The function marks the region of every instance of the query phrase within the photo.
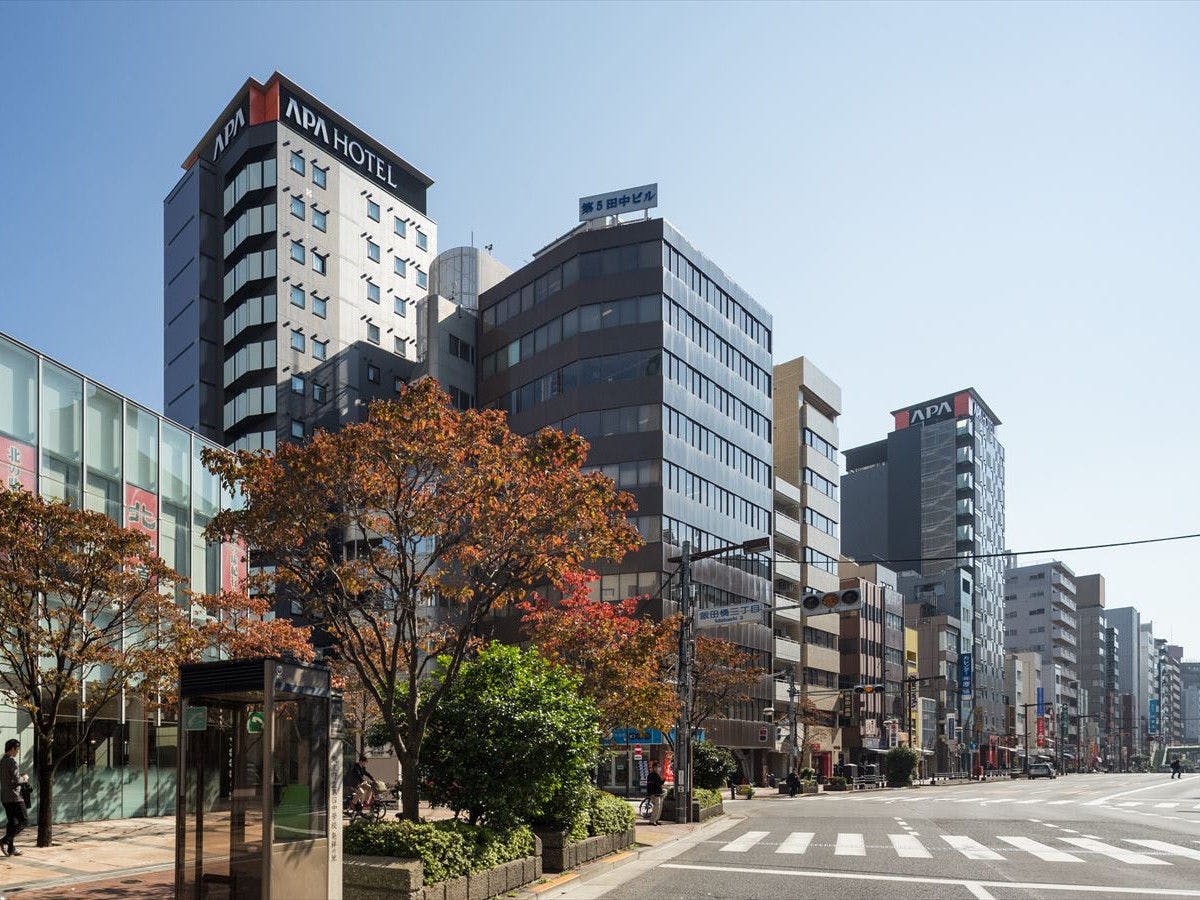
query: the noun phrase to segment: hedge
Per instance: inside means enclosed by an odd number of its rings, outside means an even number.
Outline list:
[[[590,819],[589,832],[590,836],[619,833],[625,831],[634,824],[636,817],[634,809],[627,801],[601,790],[595,789],[591,799],[589,810]]]
[[[420,859],[424,866],[424,883],[431,884],[486,870],[510,861],[532,855],[534,851],[534,838],[529,828],[522,826],[505,833],[455,820],[415,823],[410,821],[380,822],[367,822],[360,820],[347,827],[343,836],[346,855]]]
[[[693,800],[698,803],[700,808],[703,809],[716,805],[722,801],[722,793],[718,790],[697,787],[693,789]]]

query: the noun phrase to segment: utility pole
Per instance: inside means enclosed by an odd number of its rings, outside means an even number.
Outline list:
[[[795,683],[795,673],[794,668],[788,667],[789,722],[791,749],[789,756],[789,773],[796,770],[796,759],[799,749],[797,730],[797,716],[796,699],[797,691]]]
[[[691,810],[690,771],[691,758],[689,717],[691,702],[691,623],[692,615],[691,592],[691,541],[683,541],[679,564],[679,571],[681,596],[680,609],[678,684],[680,711],[675,740],[675,787],[677,822],[683,824],[688,822]]]

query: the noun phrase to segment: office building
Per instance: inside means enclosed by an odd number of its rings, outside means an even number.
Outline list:
[[[1004,451],[995,434],[1000,421],[973,388],[894,411],[895,428],[886,439],[845,451],[847,471],[842,480],[842,553],[861,561],[879,560],[892,567],[932,578],[949,569],[965,569],[971,574],[971,604],[945,611],[963,623],[965,645],[960,650],[971,655],[972,691],[963,698],[972,731],[981,746],[992,747],[1005,728],[1003,651]]]
[[[840,581],[835,568],[840,555],[838,484],[839,478],[837,420],[841,411],[841,389],[808,359],[803,357],[774,366],[772,399],[776,518],[775,530],[776,598],[786,604],[796,602],[806,594],[838,591]],[[842,748],[838,717],[837,683],[840,663],[836,647],[841,627],[837,613],[802,617],[798,609],[777,609],[775,616],[777,670],[790,664],[803,689],[803,699],[815,706],[820,722],[810,727],[808,746],[816,756],[814,767],[829,773]],[[777,720],[788,713],[788,702],[776,703]],[[787,642],[800,642],[799,653]]]
[[[1140,716],[1139,726],[1143,734],[1143,745],[1146,753],[1152,753],[1159,740],[1156,712],[1158,708],[1158,655],[1154,643],[1153,622],[1143,622],[1139,625],[1139,665],[1137,687]]]
[[[771,535],[774,491],[771,438],[771,316],[714,263],[662,218],[623,222],[611,217],[583,223],[534,254],[532,261],[480,295],[478,405],[506,410],[512,429],[528,434],[548,425],[578,432],[592,443],[588,464],[609,474],[638,501],[635,522],[647,543],[618,565],[598,564],[602,596],[609,598],[655,593],[673,571],[684,540],[697,552]],[[752,601],[772,607],[771,559],[737,553],[698,562],[692,569],[700,609]],[[705,728],[710,739],[737,750],[745,771],[758,778],[775,746],[772,729],[763,730],[765,710],[773,708],[777,691],[768,673],[750,702],[729,710],[729,717]],[[751,651],[769,674],[772,670],[774,637],[768,612],[761,620],[713,629]],[[675,600],[668,591],[667,610]]]
[[[1144,681],[1143,644],[1139,611],[1133,607],[1108,608],[1105,615],[1106,622],[1114,631],[1117,659],[1117,692],[1119,696],[1118,746],[1123,749],[1126,763],[1132,756],[1145,752],[1146,743],[1145,726],[1146,711],[1140,685]]]
[[[790,483],[775,475],[774,515],[775,607],[773,623],[776,683],[775,722],[788,722],[792,703],[796,703],[798,717],[806,702],[814,712],[804,731],[800,762],[828,776],[832,775],[834,763],[841,758],[842,736],[839,718],[840,620],[838,613],[804,616],[800,604],[806,594],[816,591],[837,591],[839,583],[835,578],[832,587],[823,577],[818,588],[806,584],[805,567],[802,562],[804,542],[804,493],[801,487]],[[785,745],[774,765],[775,772],[786,772],[788,752]],[[789,692],[790,683],[798,690],[794,700]],[[820,575],[834,578],[821,570]]]
[[[1040,758],[1048,759],[1055,758],[1054,734],[1049,726],[1050,707],[1045,698],[1044,690],[1043,655],[1037,651],[1007,651],[1005,658],[1006,692],[1009,699],[1009,732],[1011,739],[1005,743],[1012,747],[1020,759],[1030,761]],[[1041,700],[1042,721],[1039,726],[1039,696]]]
[[[1181,714],[1182,722],[1182,743],[1190,745],[1200,745],[1200,662],[1192,661],[1182,661],[1180,665]]]
[[[1102,574],[1075,576],[1075,599],[1078,622],[1078,673],[1081,693],[1086,692],[1089,706],[1086,711],[1081,710],[1081,731],[1092,736],[1081,744],[1090,752],[1084,759],[1090,762],[1106,756],[1111,752],[1107,738],[1113,728],[1116,711],[1115,702],[1118,692],[1116,655],[1110,652],[1116,645],[1116,636],[1105,620],[1105,583]]]
[[[164,199],[164,393],[167,416],[228,447],[272,450],[280,440],[302,440],[317,427],[332,428],[362,418],[368,400],[394,395],[396,385],[413,377],[417,338],[416,305],[428,293],[431,266],[436,254],[436,226],[426,213],[426,194],[433,181],[408,162],[278,72],[264,84],[248,79],[184,161],[185,174]]]
[[[935,604],[924,602],[908,602],[906,597],[903,607],[906,631],[915,633],[917,645],[915,671],[910,671],[908,676],[918,678],[915,688],[915,695],[934,700],[936,711],[935,729],[922,728],[921,747],[933,751],[933,771],[939,773],[969,771],[959,727],[960,694],[959,671],[959,657],[962,644],[962,627],[958,619],[939,610]]]
[[[893,722],[898,729],[908,719],[902,687],[905,676],[903,598],[898,589],[894,572],[878,564],[858,564],[851,560],[844,560],[839,564],[840,590],[857,589],[862,601],[858,612],[842,613],[839,645],[841,664],[840,686],[851,701],[850,715],[843,718],[843,761],[862,765],[881,762],[878,755],[888,749],[888,725]],[[861,695],[853,693],[858,685],[872,685],[883,690]]]
[[[1159,701],[1159,717],[1158,728],[1161,742],[1165,747],[1182,743],[1182,723],[1181,675],[1180,668],[1182,661],[1183,647],[1169,644],[1166,639],[1156,639],[1155,646],[1158,657],[1157,690]]]
[[[1058,737],[1065,737],[1071,749],[1077,745],[1079,721],[1079,635],[1074,574],[1063,562],[1055,561],[1044,564],[1008,568],[1005,578],[1005,646],[1007,652],[1032,651],[1042,654],[1043,688],[1046,701],[1054,703],[1059,729]],[[1075,756],[1072,749],[1066,756]],[[1065,723],[1061,718],[1065,709]]]
[[[215,444],[10,337],[0,334],[0,443],[6,488],[34,492],[106,515],[129,528],[145,533],[165,563],[190,580],[190,590],[207,594],[235,588],[244,574],[244,559],[237,547],[206,542],[203,529],[229,500],[201,461],[201,453]],[[130,694],[94,726],[89,745],[61,761],[54,779],[55,821],[71,821],[171,814],[175,804],[177,727]],[[27,770],[34,743],[27,713],[0,702],[0,733],[21,740]],[[70,717],[63,717],[63,728],[72,728]]]

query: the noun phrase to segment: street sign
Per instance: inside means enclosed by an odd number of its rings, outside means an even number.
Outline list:
[[[262,733],[263,729],[263,714],[260,710],[249,714],[246,724],[247,733],[252,734]]]
[[[696,614],[696,621],[699,626],[712,626],[737,623],[749,621],[761,621],[764,614],[768,608],[765,602],[749,602],[747,603],[701,609]]]
[[[634,745],[633,750],[634,760],[641,761],[643,753],[642,747],[639,743],[638,745]]]

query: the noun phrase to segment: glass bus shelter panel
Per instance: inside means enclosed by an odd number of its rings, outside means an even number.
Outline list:
[[[266,768],[262,702],[258,700],[235,701],[202,697],[185,700],[180,714],[184,725],[183,826],[178,833],[180,866],[177,877],[180,897],[198,900],[258,900],[262,895],[265,772]]]

